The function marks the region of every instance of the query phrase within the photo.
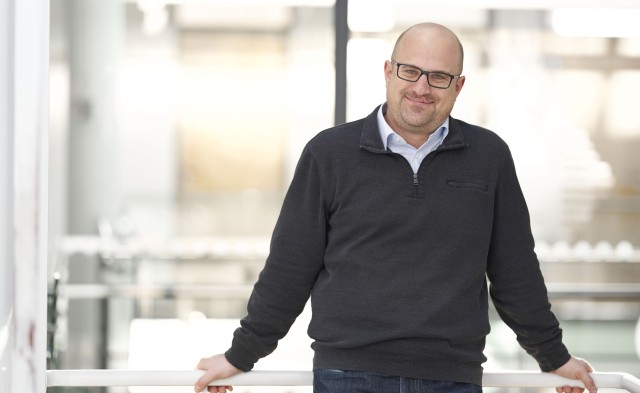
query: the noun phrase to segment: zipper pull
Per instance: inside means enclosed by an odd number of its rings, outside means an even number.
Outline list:
[[[419,184],[418,180],[418,176],[417,173],[414,173],[413,176],[413,184],[414,186],[418,186]]]

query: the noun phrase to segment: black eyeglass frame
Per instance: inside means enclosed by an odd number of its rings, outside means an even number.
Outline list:
[[[440,71],[426,71],[419,68],[411,64],[400,63],[392,59],[389,61],[396,64],[396,75],[399,79],[404,80],[410,82],[416,82],[424,75],[426,76],[427,82],[429,86],[440,89],[448,89],[451,85],[452,81],[456,78],[460,78],[461,74],[457,75],[452,75],[448,73]],[[420,73],[415,80],[408,79],[404,78],[399,75],[399,70],[401,66],[408,66],[416,69],[420,71]],[[429,76],[431,74],[440,74],[445,75],[450,77],[449,82],[446,87],[440,86],[436,86],[431,83]]]

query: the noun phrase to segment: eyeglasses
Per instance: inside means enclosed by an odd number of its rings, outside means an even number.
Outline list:
[[[390,60],[397,65],[397,75],[400,79],[411,82],[417,82],[423,74],[427,77],[427,81],[430,86],[441,89],[447,89],[450,85],[454,78],[457,78],[461,75],[453,75],[442,72],[432,72],[421,70],[420,68],[407,64],[398,63],[394,60]]]

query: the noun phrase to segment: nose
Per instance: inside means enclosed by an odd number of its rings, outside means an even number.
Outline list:
[[[430,92],[432,88],[429,84],[428,82],[428,78],[426,74],[422,74],[419,79],[415,82],[415,87],[416,93],[420,94],[424,94]]]

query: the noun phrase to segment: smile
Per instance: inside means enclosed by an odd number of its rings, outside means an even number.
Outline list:
[[[423,97],[415,97],[405,96],[405,98],[413,103],[422,104],[433,104],[435,101],[432,99],[427,98]]]

